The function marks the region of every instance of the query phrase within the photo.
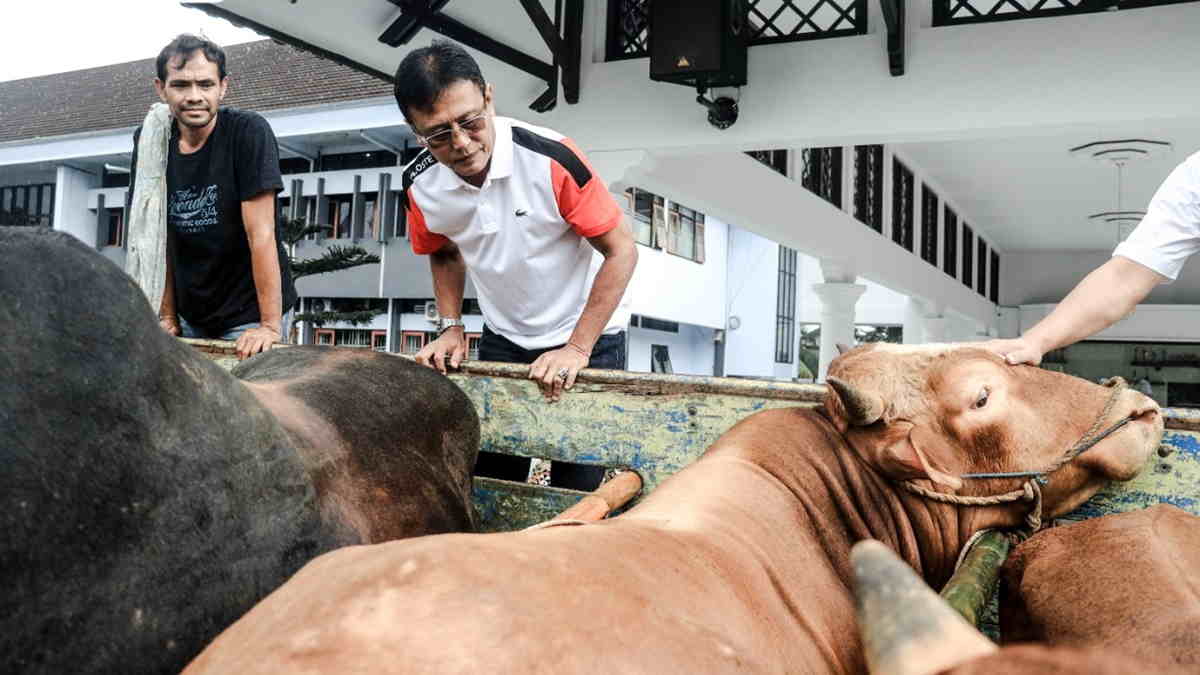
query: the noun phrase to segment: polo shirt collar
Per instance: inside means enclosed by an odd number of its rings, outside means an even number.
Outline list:
[[[513,170],[513,160],[514,150],[512,136],[512,120],[505,117],[497,116],[493,117],[495,129],[495,141],[487,181],[510,177]],[[470,185],[455,173],[451,168],[439,163],[437,167],[437,174],[434,178],[434,188],[440,190],[455,190]]]
[[[506,117],[494,116],[495,132],[495,142],[488,179],[506,178],[512,175],[514,148],[512,134],[512,120]]]

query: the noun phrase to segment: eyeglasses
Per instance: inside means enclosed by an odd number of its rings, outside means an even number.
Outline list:
[[[427,136],[415,135],[419,143],[431,148],[441,148],[449,143],[455,130],[460,130],[467,134],[479,132],[486,128],[488,114],[484,111],[475,116],[452,124],[447,128]]]

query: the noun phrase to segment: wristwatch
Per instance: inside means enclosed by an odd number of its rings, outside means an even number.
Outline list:
[[[450,328],[455,327],[465,327],[465,324],[461,318],[455,318],[441,317],[438,322],[438,334],[440,335]]]

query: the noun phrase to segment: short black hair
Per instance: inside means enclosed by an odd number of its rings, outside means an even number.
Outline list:
[[[208,39],[192,34],[180,34],[161,50],[156,60],[156,72],[159,80],[166,82],[168,64],[177,56],[183,59],[182,65],[186,64],[191,55],[198,50],[202,52],[207,60],[217,65],[220,79],[226,79],[226,57],[222,48]]]
[[[441,93],[456,82],[464,80],[476,83],[481,93],[486,93],[486,84],[477,62],[462,46],[448,40],[434,40],[430,46],[411,51],[404,58],[397,69],[394,82],[394,95],[399,108],[406,120],[410,120],[409,113],[411,109],[427,110],[431,108]]]

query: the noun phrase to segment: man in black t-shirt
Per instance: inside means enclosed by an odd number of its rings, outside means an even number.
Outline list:
[[[276,195],[282,188],[277,142],[268,123],[257,113],[219,106],[228,87],[223,50],[212,42],[192,35],[181,35],[165,47],[157,58],[155,88],[162,101],[169,106],[173,119],[167,167],[167,217],[168,239],[167,275],[159,316],[162,327],[170,334],[202,338],[236,340],[239,359],[253,355],[286,338],[288,312],[297,299],[276,218]],[[138,133],[134,133],[134,167],[136,171]]]

